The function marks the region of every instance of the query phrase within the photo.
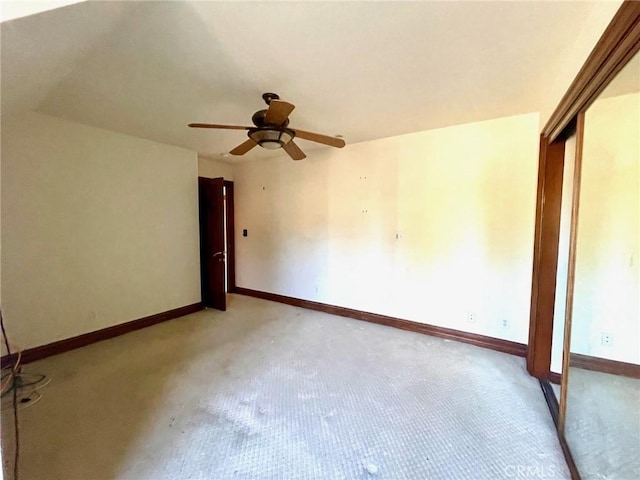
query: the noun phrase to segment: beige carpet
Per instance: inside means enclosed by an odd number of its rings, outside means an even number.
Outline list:
[[[551,419],[537,381],[525,372],[523,359],[459,343],[246,297],[231,296],[227,313],[208,310],[28,365],[24,370],[49,375],[53,382],[42,390],[42,400],[21,411],[21,479],[402,479],[569,478]],[[12,457],[11,416],[2,415],[5,466]]]
[[[568,393],[566,414],[565,435],[575,462],[583,479],[635,480],[640,478],[640,380],[571,367],[569,371]]]

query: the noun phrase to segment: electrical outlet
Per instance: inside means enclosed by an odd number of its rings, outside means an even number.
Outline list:
[[[613,343],[613,337],[611,334],[605,333],[601,333],[601,345],[604,346],[611,346]]]
[[[502,320],[502,325],[504,328],[508,328],[509,324],[508,318],[507,320],[506,318]]]
[[[475,323],[476,321],[476,316],[475,312],[469,312],[467,315],[467,321],[470,323]]]

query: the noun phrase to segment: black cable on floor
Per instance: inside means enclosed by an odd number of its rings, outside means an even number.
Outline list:
[[[13,414],[14,420],[15,440],[14,463],[13,474],[14,472],[14,480],[18,480],[19,445],[19,430],[17,404],[17,396],[16,373],[15,368],[11,370],[12,379],[13,401]],[[0,311],[0,326],[5,346],[10,358],[12,354],[10,347],[3,320],[1,308]]]
[[[11,371],[5,374],[0,378],[0,382],[10,375],[13,376],[11,387],[2,393],[1,397],[4,398],[5,396],[10,394],[13,390],[36,385],[41,382],[47,378],[44,374],[31,374],[19,373],[17,374]],[[23,381],[23,377],[27,376],[30,375],[38,379],[26,383]],[[20,379],[20,381],[17,380]]]
[[[0,310],[0,325],[2,332],[2,334],[7,352],[10,357],[12,353],[9,344],[4,325],[3,320],[1,309]]]
[[[18,480],[18,473],[19,451],[19,429],[18,422],[17,399],[17,389],[14,384],[13,393],[13,411],[15,434],[15,443],[14,466],[14,480]],[[15,381],[15,375],[14,377],[14,383]]]

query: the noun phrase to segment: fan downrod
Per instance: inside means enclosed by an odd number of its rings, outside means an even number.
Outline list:
[[[280,98],[278,94],[274,93],[267,92],[262,95],[263,100],[264,100],[267,105],[270,105],[272,99],[273,100],[279,100]]]

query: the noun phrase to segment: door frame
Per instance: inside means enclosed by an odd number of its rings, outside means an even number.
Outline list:
[[[225,225],[226,251],[227,286],[226,287],[227,293],[235,293],[236,289],[236,284],[235,265],[236,261],[235,246],[235,219],[234,196],[234,181],[224,180],[225,194],[225,214],[226,218]]]
[[[201,183],[212,180],[223,180],[223,192],[223,232],[225,240],[225,271],[226,275],[225,290],[225,294],[236,292],[236,286],[235,263],[236,258],[235,249],[235,218],[234,195],[234,185],[233,181],[226,180],[222,177],[208,177],[198,176],[199,189]],[[202,253],[202,243],[201,244],[200,265],[200,274],[201,290],[203,293],[203,302],[206,288],[205,283],[207,279],[204,274],[206,267],[204,263],[206,257]],[[199,222],[199,237],[202,242],[202,220],[200,217]]]
[[[549,379],[550,373],[554,312],[556,289],[562,196],[564,169],[565,139],[551,141],[542,133],[540,140],[538,180],[531,295],[529,339],[527,350],[527,370],[532,376],[542,379]]]

